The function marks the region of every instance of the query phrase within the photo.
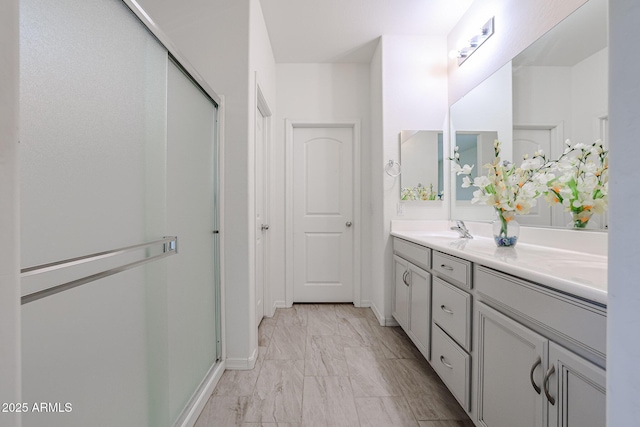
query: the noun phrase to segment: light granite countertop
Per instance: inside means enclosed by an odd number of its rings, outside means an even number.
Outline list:
[[[519,277],[570,295],[607,306],[607,267],[608,259],[606,255],[606,233],[591,233],[584,234],[571,230],[550,230],[523,227],[519,241],[514,248],[498,248],[492,238],[488,224],[466,224],[475,238],[471,239],[458,238],[456,233],[448,228],[454,224],[447,221],[392,221],[391,235]]]

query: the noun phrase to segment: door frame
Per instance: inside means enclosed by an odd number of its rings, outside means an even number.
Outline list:
[[[353,302],[356,307],[361,306],[361,231],[360,227],[362,223],[360,202],[361,198],[361,175],[360,142],[361,136],[359,119],[336,120],[329,121],[299,120],[285,119],[285,235],[285,302],[287,307],[291,307],[293,303],[294,283],[294,253],[293,222],[293,138],[294,128],[351,128],[353,132],[353,163],[352,174],[353,184],[352,205],[354,222],[353,233]]]
[[[268,224],[270,220],[270,197],[271,179],[270,170],[271,158],[270,154],[271,140],[271,123],[272,113],[262,89],[258,76],[256,71],[256,86],[255,113],[259,110],[264,119],[263,128],[264,139],[262,156],[264,185],[265,192],[263,196],[264,223]],[[270,275],[270,242],[269,233],[263,233],[263,260],[264,264],[263,269],[263,317],[268,315],[273,317],[272,309]],[[254,205],[253,214],[251,220],[255,227],[255,207],[258,177],[254,175]],[[252,240],[252,244],[254,253],[253,260],[254,269],[257,256],[255,255],[256,245],[255,234]],[[255,123],[257,120],[257,114],[254,114],[254,127],[253,144],[256,140],[255,129]],[[256,303],[254,294],[252,309],[255,314]],[[257,160],[255,157],[257,150],[254,144],[254,165]],[[253,277],[254,287],[258,282],[257,277]]]
[[[558,158],[562,153],[564,149],[564,137],[565,133],[564,128],[564,121],[551,124],[513,124],[513,130],[546,130],[550,131],[551,147],[550,153],[545,153],[551,158]],[[562,226],[566,224],[564,212],[556,209],[551,209],[551,226]]]

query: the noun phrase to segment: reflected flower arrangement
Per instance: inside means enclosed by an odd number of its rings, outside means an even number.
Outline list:
[[[501,235],[507,237],[507,225],[515,216],[528,214],[535,205],[537,197],[544,196],[549,204],[562,204],[572,215],[572,227],[577,228],[585,228],[593,213],[602,214],[608,209],[608,151],[604,149],[603,143],[599,140],[590,145],[579,143],[573,145],[567,139],[565,149],[558,159],[550,160],[542,150],[535,152],[531,158],[525,155],[520,166],[500,159],[500,143],[497,139],[494,143],[494,162],[484,165],[488,174],[471,179],[469,176],[474,166],[460,165],[458,147],[454,148],[454,156],[449,158],[453,163],[452,170],[458,175],[464,175],[462,185],[463,189],[472,186],[479,188],[473,194],[472,203],[483,203],[494,208],[502,224]]]

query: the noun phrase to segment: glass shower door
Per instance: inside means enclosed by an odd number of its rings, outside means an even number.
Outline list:
[[[212,196],[217,193],[215,129],[216,106],[172,60],[168,70],[168,105],[167,234],[179,236],[179,255],[167,260],[168,300],[168,328],[169,351],[168,356],[170,419],[175,421],[189,400],[219,356],[218,352],[216,292],[213,285],[216,281],[215,246],[217,242],[217,224],[215,200]]]
[[[95,277],[81,286],[22,305],[23,400],[30,406],[23,416],[24,427],[147,426],[160,427],[173,425],[219,357],[219,303],[217,295],[216,211],[216,106],[170,60],[167,51],[120,0],[55,1],[21,0],[21,248],[23,269],[99,253],[88,262],[70,262],[62,268],[39,269],[41,274],[23,274],[23,295]],[[177,236],[177,254],[169,242],[120,252],[121,248],[160,240],[166,236]],[[122,266],[165,254],[172,255],[120,272]]]

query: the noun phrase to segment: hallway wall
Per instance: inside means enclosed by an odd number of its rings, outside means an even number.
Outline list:
[[[21,402],[20,379],[21,366],[20,359],[20,319],[19,256],[20,250],[19,235],[18,148],[18,110],[19,91],[18,80],[19,64],[18,49],[19,43],[18,0],[3,0],[0,4],[0,56],[2,63],[0,70],[0,236],[3,236],[0,248],[0,344],[0,402]],[[19,418],[17,414],[0,413],[0,424],[9,427],[19,427]]]
[[[636,426],[640,417],[639,393],[640,375],[638,364],[640,357],[640,342],[634,338],[640,327],[640,289],[637,285],[637,279],[640,275],[640,247],[638,243],[640,236],[640,229],[634,226],[638,204],[640,172],[637,161],[640,156],[640,146],[637,142],[637,136],[640,130],[640,96],[640,82],[638,78],[640,71],[640,62],[637,57],[630,58],[628,54],[640,44],[640,3],[636,0],[610,0],[610,96],[609,100],[611,153],[610,157],[610,212],[608,282],[607,369],[607,425],[611,427]]]
[[[445,130],[444,141],[448,140],[446,121],[447,104],[446,37],[422,36],[381,36],[380,51],[375,54],[372,63],[372,76],[381,80],[381,93],[374,93],[376,115],[380,114],[381,123],[373,123],[377,128],[375,132],[382,132],[381,139],[373,146],[371,170],[372,194],[372,206],[375,206],[372,231],[373,253],[369,265],[372,271],[371,285],[374,291],[373,305],[374,311],[386,323],[393,324],[391,309],[393,283],[392,240],[389,233],[392,219],[448,219],[448,202],[403,202],[404,214],[400,216],[397,211],[400,200],[400,178],[387,176],[383,168],[389,159],[399,161],[400,157],[399,134],[401,130]]]
[[[277,111],[274,119],[275,135],[271,152],[272,159],[271,206],[272,219],[270,232],[271,236],[272,300],[276,307],[284,307],[285,301],[285,119],[319,121],[360,119],[361,131],[361,198],[362,224],[354,224],[361,227],[362,233],[361,245],[362,279],[363,283],[361,297],[363,304],[367,305],[371,299],[370,276],[370,251],[371,245],[369,229],[370,225],[371,199],[370,175],[371,153],[369,64],[359,63],[308,64],[276,64]]]

